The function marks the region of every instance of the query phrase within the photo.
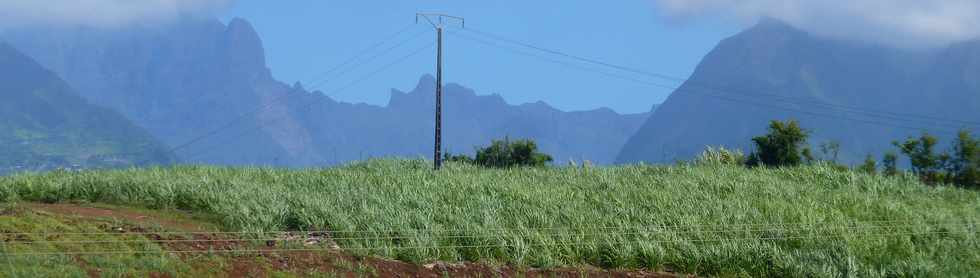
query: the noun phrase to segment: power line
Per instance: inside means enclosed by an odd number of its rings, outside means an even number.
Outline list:
[[[839,119],[857,122],[866,124],[879,125],[919,131],[928,130],[938,127],[935,125],[931,127],[909,126],[880,121],[861,119],[831,114],[827,114],[760,103],[750,102],[733,97],[729,95],[724,95],[704,93],[699,93],[691,88],[671,86],[638,79],[591,68],[584,67],[521,51],[511,49],[480,39],[460,34],[456,32],[449,32],[455,36],[489,46],[498,48],[522,55],[547,61],[568,67],[600,74],[610,77],[616,78],[649,86],[673,90],[677,92],[686,92],[698,93],[692,95],[702,97],[711,97],[731,102],[743,103],[758,106],[771,108],[810,115],[819,117]],[[774,95],[778,97],[772,100],[793,104],[801,104],[783,96]],[[952,130],[959,128],[946,124],[939,124],[939,126],[945,126],[943,132],[956,132]],[[891,117],[884,117],[872,114],[866,114],[867,117],[903,120]],[[834,105],[826,104],[829,107]]]
[[[462,29],[468,31],[494,39],[544,52],[569,58],[580,61],[604,66],[624,71],[675,81],[680,82],[684,82],[686,79],[656,73],[652,73],[629,67],[617,65],[593,59],[583,57],[545,48],[532,45],[515,40],[504,38],[500,36],[492,34],[471,28]]]
[[[949,225],[935,227],[927,225],[897,225],[843,226],[778,227],[729,229],[694,230],[682,229],[647,229],[623,227],[623,229],[605,230],[574,229],[567,232],[548,232],[532,234],[522,232],[543,232],[535,229],[527,230],[521,229],[507,230],[508,235],[503,232],[465,235],[458,234],[440,235],[425,234],[394,236],[345,236],[337,237],[327,236],[321,238],[336,241],[378,240],[430,239],[461,239],[495,237],[514,238],[522,238],[542,236],[547,237],[575,237],[598,236],[632,236],[659,234],[674,234],[683,233],[687,235],[695,234],[699,236],[735,233],[792,232],[873,232],[877,230],[927,228],[949,228]],[[293,232],[281,232],[280,234],[292,237],[264,238],[260,237],[256,238],[214,239],[151,239],[147,238],[135,240],[37,240],[30,239],[22,241],[15,239],[6,243],[11,244],[28,245],[41,244],[55,244],[78,245],[132,243],[174,243],[239,242],[277,241],[282,242],[302,241],[319,239],[316,235],[328,235],[332,233],[320,232],[304,232],[298,235]],[[138,236],[142,234],[130,233],[111,233],[115,236]],[[159,233],[146,233],[145,235],[162,235]],[[970,227],[969,223],[961,225],[965,227]]]
[[[29,256],[58,255],[104,255],[167,254],[179,254],[266,253],[309,252],[364,250],[364,251],[389,249],[394,250],[429,249],[463,249],[486,248],[523,247],[573,246],[586,246],[595,244],[598,242],[566,241],[555,241],[550,243],[522,243],[500,244],[468,245],[434,245],[430,246],[414,245],[402,246],[398,245],[361,247],[342,247],[338,249],[312,248],[280,249],[229,249],[207,250],[159,250],[155,251],[141,250],[114,250],[92,251],[42,252],[21,252],[2,254],[0,257]],[[659,240],[640,240],[624,242],[622,244],[651,243],[729,243],[759,241],[804,240],[844,238],[883,238],[905,236],[930,235],[976,234],[976,231],[961,233],[949,231],[939,231],[935,232],[919,232],[861,235],[850,234],[834,235],[802,236],[772,236],[711,239],[681,239]]]
[[[219,231],[177,232],[128,232],[124,233],[116,232],[0,232],[0,235],[36,235],[47,236],[54,235],[58,236],[71,235],[170,235],[174,234],[185,235],[230,235],[253,234],[288,233],[300,232],[305,233],[323,233],[327,234],[344,233],[400,233],[419,232],[434,233],[438,232],[455,233],[478,232],[510,232],[543,231],[592,230],[665,229],[685,230],[696,229],[744,229],[760,227],[823,227],[832,226],[836,227],[855,226],[888,226],[921,227],[949,225],[975,225],[980,224],[979,219],[973,220],[962,220],[928,221],[908,219],[904,220],[839,221],[823,222],[764,222],[729,224],[662,224],[631,226],[605,226],[580,228],[568,227],[546,227],[513,229],[509,228],[453,229],[416,229],[394,230],[321,230],[299,231],[243,231],[239,232]],[[920,222],[927,222],[923,224],[909,225]]]
[[[398,59],[391,63],[387,64],[378,70],[370,73],[357,80],[351,82],[347,85],[324,95],[323,97],[299,107],[304,108],[308,108],[342,92],[360,83],[365,81],[374,76],[410,58],[415,56],[432,47],[433,43],[416,50],[409,54]],[[260,123],[233,138],[240,138],[267,125],[284,119],[281,117]],[[208,152],[213,151],[218,148],[210,148],[210,149],[186,157],[185,160],[191,160]],[[202,140],[211,136],[213,136],[218,132],[210,132],[196,141]],[[227,144],[223,144],[223,146],[227,146]]]
[[[343,67],[348,65],[364,55],[373,51],[416,26],[414,24],[410,24],[386,37],[382,40],[372,45],[357,52],[357,54],[351,57],[340,64],[321,74],[315,75],[307,80],[304,84],[308,85],[328,77],[331,73],[335,72]],[[202,94],[192,101],[188,101],[179,105],[184,105],[188,103],[191,106],[197,105],[199,101],[205,97],[212,95],[213,94]],[[226,92],[219,97],[226,98],[231,92]]]
[[[314,84],[317,80],[321,80],[327,78],[331,74],[344,67],[354,62],[368,53],[377,49],[393,39],[413,28],[416,28],[417,26],[413,24],[409,24],[403,28],[387,37],[388,38],[360,51],[355,55],[325,72],[321,74],[306,80],[310,81],[306,84]],[[415,37],[418,35],[414,35],[411,37]]]
[[[264,105],[250,112],[240,114],[232,120],[216,129],[211,130],[190,140],[168,149],[166,151],[173,153],[197,143],[204,139],[217,135],[217,134],[233,127],[239,122],[252,115],[260,113],[270,108],[281,101],[293,96],[292,94],[285,94],[270,101]],[[386,54],[402,46],[428,32],[430,30],[425,30],[415,34],[409,38],[398,43],[369,58],[368,62]],[[404,28],[386,39],[362,51],[356,56],[361,56],[382,45],[408,30],[410,28]],[[337,69],[341,68],[352,61],[356,61],[356,58],[351,58],[327,72],[333,72]],[[128,156],[145,154],[145,152],[134,152],[132,153],[125,153],[113,154],[116,156]],[[341,72],[341,76],[359,67],[361,64]],[[137,165],[151,162],[152,158],[147,159],[136,163]],[[320,85],[308,88],[309,92],[314,92]],[[408,27],[414,27],[414,24]]]
[[[523,55],[545,60],[567,67],[598,73],[603,75],[650,86],[674,90],[678,92],[695,90],[684,86],[702,87],[708,90],[723,92],[733,92],[705,86],[689,80],[663,74],[653,73],[633,68],[610,63],[533,45],[486,32],[470,28],[465,30],[495,40],[578,61],[632,73],[678,82],[687,82],[681,87],[677,87],[656,83],[564,62],[534,54],[504,47],[488,41],[452,32],[453,35],[493,47],[499,48]],[[805,114],[813,116],[841,119],[868,124],[888,126],[906,129],[923,130],[945,126],[951,129],[961,127],[954,127],[948,123],[935,123],[929,128],[894,124],[886,122],[869,120],[830,114],[826,114],[809,111],[751,102],[741,99],[735,98],[730,95],[698,94],[698,96],[712,97],[726,101],[747,104]],[[914,118],[926,118],[951,122],[958,122],[973,125],[980,125],[976,122],[954,120],[921,115],[874,111],[823,102],[816,100],[805,100],[809,103],[826,108],[841,110],[874,118],[888,119],[901,121],[920,120]],[[171,149],[172,152],[185,148],[202,140],[232,127],[247,116],[259,113],[271,107],[281,100],[291,96],[287,94],[275,99],[258,110],[243,114],[227,124]],[[366,49],[354,57],[328,71],[327,74],[335,72],[367,53],[384,44],[389,40],[385,40]],[[789,96],[774,94],[743,92],[739,94],[773,96],[773,100],[793,104],[801,104]],[[425,33],[421,32],[369,59],[371,61],[387,53]],[[410,29],[406,28],[395,33],[392,37],[397,36]],[[343,75],[364,63],[340,73]],[[322,84],[317,84],[312,88],[317,88]]]
[[[463,29],[464,30],[493,39],[551,54],[561,56],[580,61],[603,66],[619,70],[653,77],[678,82],[686,82],[685,85],[703,87],[710,90],[724,92],[739,93],[732,90],[728,90],[716,88],[704,83],[691,81],[688,79],[640,70],[635,68],[618,65],[567,53],[530,44],[471,28]],[[886,111],[877,111],[857,107],[828,103],[814,99],[807,99],[811,103],[848,110],[859,111],[863,113],[881,115],[891,115],[895,117],[899,117],[929,119],[936,121],[953,122],[975,126],[980,126],[980,122],[968,121],[953,119],[942,118],[929,115],[924,115]],[[783,97],[788,97],[788,96],[776,94],[754,93],[760,95]]]
[[[466,35],[453,31],[449,31],[450,34],[458,37],[467,40],[488,46],[497,48],[521,55],[543,60],[563,66],[583,71],[591,72],[601,74],[610,77],[624,80],[650,86],[671,89],[676,88],[671,86],[647,81],[623,75],[607,72],[605,71],[578,65],[546,57],[532,53],[508,48],[492,42]]]
[[[277,104],[281,101],[294,95],[286,94],[277,98],[276,98],[257,109],[247,113],[241,114],[233,120],[218,128],[205,133],[175,147],[170,149],[171,152],[175,152],[198,142],[230,128],[234,126],[247,117],[253,115],[263,112]],[[390,48],[387,49],[380,54],[371,58],[373,59],[383,55],[406,44],[412,40],[421,36],[426,32],[422,32],[415,35],[411,38],[403,41]],[[315,87],[311,87],[312,92]]]
[[[407,39],[402,41],[395,45],[384,50],[378,54],[370,57],[353,66],[353,67],[341,72],[333,77],[340,77],[345,75],[360,67],[361,66],[373,61],[382,56],[410,42],[419,38],[426,33],[430,32],[430,30],[421,30],[423,31],[417,32]],[[326,75],[324,78],[319,81],[311,82],[311,88],[319,88],[327,84],[329,80]],[[356,59],[352,59],[347,62],[348,63]],[[336,67],[340,69],[340,66]],[[332,72],[336,70],[331,70]]]
[[[866,124],[892,127],[897,128],[918,131],[932,131],[944,133],[953,133],[958,132],[954,129],[934,127],[911,126],[879,121],[860,119],[837,115],[821,113],[767,104],[742,100],[722,95],[700,94],[689,94],[691,95],[701,97],[709,97],[725,101],[752,105],[754,106],[780,110],[808,115],[818,117],[842,120]]]

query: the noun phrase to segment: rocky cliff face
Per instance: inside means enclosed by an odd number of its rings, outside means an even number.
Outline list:
[[[431,157],[432,118],[434,81],[426,76],[411,93],[394,92],[388,107],[337,102],[317,92],[308,92],[300,86],[289,86],[273,79],[266,65],[261,39],[247,20],[235,19],[225,25],[217,20],[188,19],[161,27],[135,27],[118,30],[101,30],[78,28],[10,31],[1,35],[60,75],[83,96],[95,103],[116,109],[173,148],[179,148],[176,152],[185,162],[240,165],[245,164],[292,166],[328,165],[352,160],[384,156]],[[559,161],[570,159],[609,163],[630,134],[638,127],[646,115],[619,115],[607,109],[566,113],[541,103],[511,106],[498,96],[478,96],[470,90],[457,85],[446,85],[445,145],[451,152],[472,152],[474,147],[505,136],[536,139],[543,149],[554,154]]]
[[[836,141],[842,144],[841,158],[845,162],[856,162],[868,154],[878,155],[891,148],[890,142],[928,131],[950,140],[954,131],[961,128],[980,129],[975,123],[980,121],[980,91],[976,85],[978,73],[976,66],[978,48],[976,43],[957,45],[944,50],[928,52],[913,52],[818,38],[780,22],[769,20],[721,42],[700,64],[691,78],[663,103],[630,141],[618,157],[618,162],[668,162],[679,159],[690,159],[707,146],[723,146],[751,150],[751,137],[764,133],[769,120],[795,119],[812,131],[811,143],[815,145],[823,142]]]
[[[478,95],[472,90],[456,84],[447,84],[444,88],[443,136],[446,152],[472,154],[477,146],[487,146],[492,139],[515,138],[530,138],[536,140],[542,150],[553,155],[557,162],[589,160],[596,163],[611,163],[616,153],[645,118],[646,114],[620,115],[609,109],[599,109],[591,111],[563,112],[541,102],[519,105],[508,105],[500,95]],[[393,91],[387,107],[348,104],[329,101],[325,104],[306,111],[298,118],[309,119],[309,126],[316,126],[314,134],[326,146],[339,146],[334,149],[321,149],[322,156],[334,161],[343,161],[368,157],[388,156],[431,157],[434,120],[434,93],[435,81],[432,76],[423,76],[415,89],[409,92]]]

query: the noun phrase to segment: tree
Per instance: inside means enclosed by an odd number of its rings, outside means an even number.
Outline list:
[[[865,159],[864,163],[857,168],[859,171],[867,173],[872,174],[872,175],[877,173],[877,163],[872,156],[873,155],[868,154]]]
[[[904,143],[896,142],[892,143],[901,150],[900,151],[909,157],[913,172],[928,184],[935,184],[944,181],[945,176],[942,172],[946,163],[950,158],[948,154],[935,154],[935,147],[938,142],[937,138],[927,133],[923,133],[919,138],[908,138]]]
[[[888,176],[894,176],[898,174],[898,170],[897,165],[898,155],[893,152],[889,152],[884,155],[882,162],[883,165],[882,174]]]
[[[775,121],[770,121],[769,133],[763,136],[755,137],[752,139],[756,146],[756,150],[750,156],[748,162],[749,166],[759,166],[759,165],[772,167],[793,166],[797,166],[805,162],[811,162],[813,159],[810,149],[805,146],[809,133],[801,128],[796,120],[792,120],[787,122]]]
[[[551,156],[540,152],[538,152],[536,142],[526,139],[512,141],[506,138],[503,140],[494,140],[490,146],[484,148],[478,149],[474,162],[480,166],[502,168],[518,166],[543,167],[553,160]]]
[[[953,145],[952,154],[947,165],[947,172],[948,182],[966,187],[980,188],[980,140],[973,138],[969,132],[964,130],[959,132],[956,140]]]
[[[446,161],[450,162],[467,163],[473,163],[474,159],[466,155],[461,154],[457,155],[452,154],[448,152],[445,152],[443,160]]]
[[[835,163],[838,161],[839,154],[841,145],[838,141],[830,141],[819,144],[819,147],[822,154],[824,160],[828,160]]]
[[[967,130],[961,130],[952,144],[950,151],[936,154],[935,147],[938,142],[937,138],[926,133],[918,138],[908,138],[904,143],[893,142],[902,152],[909,157],[912,166],[912,170],[920,179],[929,184],[945,183],[972,188],[980,188],[980,140],[976,139]]]

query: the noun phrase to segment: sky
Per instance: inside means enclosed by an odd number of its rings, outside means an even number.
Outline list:
[[[672,93],[658,85],[677,86],[677,82],[617,71],[558,57],[542,58],[543,54],[493,42],[489,46],[463,37],[482,32],[552,50],[654,74],[687,78],[699,62],[717,43],[764,18],[774,18],[819,36],[910,49],[935,48],[980,37],[980,0],[627,0],[605,1],[575,0],[362,0],[358,1],[314,0],[5,0],[0,2],[0,29],[34,25],[76,25],[101,28],[123,28],[129,25],[162,24],[189,15],[221,18],[227,22],[238,16],[251,22],[264,40],[268,63],[276,79],[289,83],[300,82],[340,100],[385,105],[391,89],[412,90],[421,75],[435,73],[434,50],[423,52],[389,68],[385,65],[435,41],[435,35],[429,32],[374,60],[371,53],[357,61],[358,67],[324,74],[363,50],[386,40],[392,45],[432,28],[424,24],[414,25],[415,12],[439,12],[465,17],[468,31],[450,30],[445,39],[445,80],[473,88],[480,94],[499,94],[512,104],[543,101],[563,110],[585,110],[607,107],[623,113],[645,112]],[[406,30],[401,37],[391,38],[397,30]],[[372,74],[383,67],[388,70]]]
[[[908,49],[936,48],[960,41],[975,39],[980,36],[980,2],[976,0],[655,0],[665,16],[686,20],[694,18],[705,18],[750,24],[762,17],[778,19],[817,35],[846,40],[856,40],[889,46]]]
[[[318,89],[338,100],[385,105],[392,88],[405,91],[413,89],[422,75],[435,73],[435,49],[427,50],[357,85],[341,90],[365,75],[436,41],[435,31],[427,24],[414,25],[416,12],[438,12],[464,17],[468,28],[550,49],[654,73],[686,78],[705,54],[720,40],[737,32],[741,27],[731,24],[707,21],[679,24],[667,21],[650,0],[588,1],[529,1],[517,0],[485,1],[415,0],[393,1],[368,0],[360,1],[304,0],[279,1],[241,0],[232,4],[230,9],[221,14],[225,21],[238,16],[250,21],[264,40],[268,62],[276,78],[290,84],[299,81],[308,86],[322,84]],[[588,110],[606,107],[622,113],[648,112],[652,105],[662,102],[672,91],[628,79],[673,85],[678,83],[604,69],[554,56],[548,60],[515,52],[534,52],[518,47],[499,48],[461,37],[475,37],[472,32],[455,30],[458,24],[448,23],[444,41],[444,81],[471,87],[479,94],[500,94],[511,104],[543,101],[563,110]],[[389,44],[394,45],[419,32],[426,33],[388,54],[338,77],[331,78],[344,70],[332,72],[325,82],[312,82],[324,79],[316,78],[404,28],[412,28]],[[626,79],[609,75],[629,75]]]

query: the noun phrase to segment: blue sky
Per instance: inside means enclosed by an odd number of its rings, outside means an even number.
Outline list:
[[[516,0],[482,1],[416,0],[394,1],[368,0],[357,1],[307,0],[278,1],[240,0],[222,15],[227,20],[234,17],[246,18],[253,24],[264,40],[269,65],[277,79],[289,83],[301,81],[308,86],[316,77],[403,28],[413,28],[394,41],[400,41],[431,26],[406,27],[414,22],[414,13],[421,11],[442,12],[465,17],[470,28],[545,47],[651,72],[687,78],[704,55],[722,39],[738,32],[740,27],[718,21],[702,20],[678,24],[661,17],[656,5],[650,0],[586,1],[524,1]],[[563,110],[584,110],[607,107],[623,113],[644,112],[667,97],[671,91],[572,68],[490,47],[447,34],[445,45],[445,80],[475,89],[480,94],[498,93],[512,104],[543,101]],[[386,104],[392,88],[407,90],[413,89],[420,75],[435,72],[435,50],[414,57],[360,84],[331,96],[344,101]],[[380,58],[317,88],[329,94],[370,72],[435,40],[435,33],[431,32]],[[648,79],[653,82],[671,84],[665,81]]]

